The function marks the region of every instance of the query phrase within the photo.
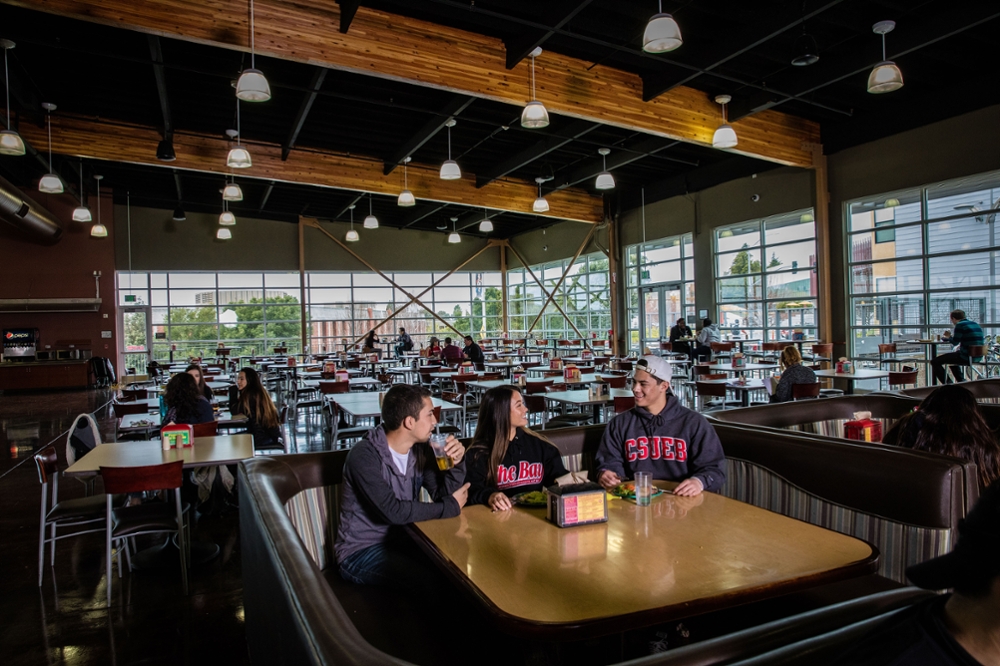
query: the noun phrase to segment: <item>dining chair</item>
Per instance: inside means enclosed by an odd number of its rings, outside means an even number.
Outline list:
[[[107,581],[107,606],[111,606],[113,557],[112,548],[117,543],[118,577],[122,575],[121,555],[124,551],[132,571],[129,540],[139,536],[153,534],[176,534],[181,555],[180,560],[183,594],[188,595],[189,542],[185,518],[186,508],[182,505],[180,493],[183,477],[183,460],[156,465],[131,467],[100,467],[106,495],[106,541],[105,546]],[[112,495],[173,490],[173,501],[150,502],[114,509],[112,505]]]
[[[821,387],[819,382],[813,382],[815,383],[793,384],[792,389],[792,397],[793,401],[804,399],[818,398],[820,395],[820,389]]]
[[[912,370],[899,372],[889,371],[888,386],[891,391],[895,386],[900,386],[905,389],[907,385],[912,384],[915,388],[917,384],[918,371],[914,369]]]
[[[127,402],[114,402],[112,404],[114,413],[116,418],[120,418],[126,415],[133,414],[146,414],[149,410],[148,405],[144,402],[129,403]]]
[[[218,421],[211,421],[205,423],[195,424],[192,426],[193,430],[193,438],[204,437],[215,437],[218,433]]]
[[[89,496],[77,499],[59,501],[59,481],[60,473],[55,447],[50,445],[35,454],[34,458],[41,485],[41,502],[38,556],[38,585],[42,586],[45,549],[46,544],[50,544],[50,566],[54,567],[56,540],[68,538],[104,531],[105,527],[105,517],[106,509],[105,498],[100,496]],[[70,529],[69,533],[59,534],[59,528]]]
[[[627,376],[604,376],[603,381],[608,384],[610,389],[622,389],[626,388],[628,379]]]

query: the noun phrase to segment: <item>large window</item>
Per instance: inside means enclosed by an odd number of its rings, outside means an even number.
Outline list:
[[[817,337],[817,259],[813,210],[809,209],[720,228],[715,231],[715,275],[718,310],[717,317],[724,336],[739,336],[768,341],[787,339],[800,332],[809,340]]]
[[[640,337],[644,332],[646,343],[669,338],[669,329],[681,315],[691,322],[695,321],[695,296],[693,242],[691,233],[626,247],[625,253],[628,330],[629,349],[640,349]],[[664,291],[662,298],[659,291]]]
[[[570,319],[569,322],[552,303],[547,307],[544,314],[531,331],[530,336],[543,339],[563,339],[576,338],[577,334],[570,322],[586,337],[606,338],[611,326],[610,303],[610,290],[608,278],[609,259],[602,253],[595,253],[577,258],[553,299]],[[508,270],[509,320],[509,335],[516,337],[525,337],[548,298],[526,268]],[[570,259],[531,266],[531,271],[544,285],[547,292],[552,293],[567,267]]]
[[[950,329],[949,313],[954,309],[965,310],[969,318],[980,323],[988,335],[998,332],[997,256],[999,249],[995,230],[996,216],[1000,202],[1000,171],[862,199],[847,203],[848,226],[847,253],[850,264],[849,278],[852,355],[857,358],[876,358],[878,344],[924,338]]]

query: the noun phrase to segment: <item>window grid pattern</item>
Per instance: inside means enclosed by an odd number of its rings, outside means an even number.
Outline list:
[[[680,301],[672,307],[690,322],[694,321],[697,313],[695,308],[694,253],[692,234],[685,234],[629,246],[625,253],[628,335],[629,349],[640,350],[640,317],[646,316],[658,321],[658,313],[652,313],[643,305],[641,292],[647,288],[675,284],[680,285]],[[661,332],[659,324],[646,326],[646,341],[656,338],[665,340],[669,338],[669,327],[675,322],[666,321]]]

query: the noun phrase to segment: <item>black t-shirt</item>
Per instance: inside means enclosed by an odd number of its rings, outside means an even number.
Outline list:
[[[532,491],[538,491],[555,484],[555,480],[567,473],[556,447],[518,428],[515,438],[509,442],[506,454],[497,473],[497,484],[491,485],[488,481],[488,470],[490,463],[490,449],[476,446],[470,448],[466,471],[466,479],[470,484],[468,504],[486,504],[493,493],[499,490],[510,496]]]
[[[473,342],[468,345],[464,348],[463,353],[474,363],[484,363],[484,355],[479,345]]]
[[[952,636],[943,622],[943,610],[949,594],[919,603],[900,615],[890,619],[861,639],[857,646],[839,657],[832,663],[856,666],[982,666]]]

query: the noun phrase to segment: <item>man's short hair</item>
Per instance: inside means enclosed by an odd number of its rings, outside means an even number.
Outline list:
[[[405,384],[397,384],[392,386],[384,396],[381,412],[381,416],[385,432],[391,432],[399,429],[408,416],[418,420],[424,405],[424,398],[432,397],[430,391],[423,387]]]
[[[446,346],[447,344],[451,344],[453,338],[447,337],[445,339]]]
[[[686,319],[683,317],[682,317],[677,320],[677,321],[678,324],[682,323],[686,323]]]
[[[399,329],[400,331],[405,333],[405,329],[404,327],[400,327]]]
[[[951,318],[956,319],[954,320],[961,321],[966,319],[966,315],[965,311],[960,309],[955,309],[950,314]]]
[[[467,335],[463,337],[465,338],[464,339],[470,342],[472,342],[474,341],[471,335]]]

